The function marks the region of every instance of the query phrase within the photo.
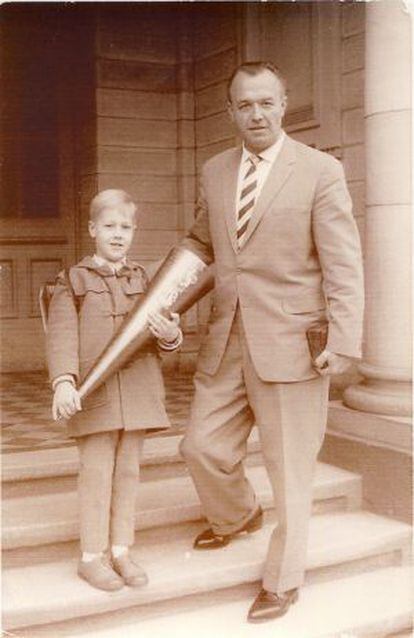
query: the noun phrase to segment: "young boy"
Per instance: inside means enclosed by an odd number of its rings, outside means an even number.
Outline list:
[[[148,582],[144,570],[132,560],[128,550],[134,541],[135,502],[139,476],[139,456],[145,431],[170,426],[164,405],[164,389],[157,347],[171,351],[181,344],[182,334],[178,324],[178,314],[169,319],[158,313],[149,317],[150,328],[157,340],[144,347],[120,370],[81,402],[76,389],[107,344],[137,299],[146,289],[148,281],[143,267],[127,259],[136,226],[136,206],[128,194],[121,190],[110,189],[98,193],[92,201],[90,210],[89,233],[95,241],[95,255],[84,259],[64,273],[59,274],[49,311],[47,339],[47,357],[54,395],[53,402],[53,417],[69,419],[68,434],[77,440],[80,460],[78,481],[80,520],[80,536],[81,556],[78,568],[78,575],[96,588],[115,591],[124,585],[139,586]],[[110,546],[110,561],[105,555]]]

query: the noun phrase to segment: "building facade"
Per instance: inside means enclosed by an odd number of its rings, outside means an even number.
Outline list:
[[[140,219],[131,254],[152,272],[193,222],[199,170],[205,159],[237,143],[226,112],[226,83],[236,63],[270,58],[288,77],[287,132],[296,139],[334,155],[343,163],[364,253],[366,299],[363,358],[350,375],[333,379],[327,431],[314,480],[314,499],[305,588],[294,611],[268,627],[273,636],[367,636],[412,636],[412,550],[411,292],[411,23],[405,0],[326,2],[6,3],[0,7],[2,123],[2,172],[0,200],[1,367],[3,384],[2,511],[2,607],[4,630],[24,635],[142,636],[199,635],[245,635],[244,619],[253,584],[262,575],[266,535],[274,523],[229,545],[218,558],[190,551],[194,528],[202,525],[200,504],[179,452],[182,422],[176,432],[146,437],[142,461],[142,484],[136,512],[137,551],[150,575],[150,587],[134,593],[127,588],[112,598],[94,591],[76,577],[78,526],[76,492],[77,450],[64,435],[64,424],[50,421],[45,369],[44,340],[38,302],[39,286],[92,250],[87,230],[89,201],[98,190],[110,187],[127,189],[139,203]],[[185,340],[180,356],[169,360],[174,372],[193,368],[211,305],[207,297],[183,317]],[[265,510],[274,507],[255,428],[247,446],[246,471]],[[188,375],[170,375],[166,381],[184,381],[169,404],[180,411],[180,398],[192,396]],[[20,444],[8,448],[5,439],[13,439],[13,427]]]
[[[192,222],[198,169],[208,157],[236,143],[226,112],[226,82],[235,65],[245,59],[271,59],[277,63],[289,79],[289,107],[285,123],[287,131],[297,139],[333,153],[344,162],[361,235],[364,228],[364,52],[365,8],[363,4],[307,3],[270,3],[266,5],[221,3],[106,5],[96,7],[16,7],[2,15],[5,38],[5,83],[9,98],[5,121],[6,185],[2,223],[4,370],[33,369],[44,365],[37,295],[39,284],[90,250],[87,229],[88,202],[97,190],[108,187],[126,188],[137,200],[143,213],[133,254],[147,266],[162,258]]]
[[[43,338],[37,297],[40,284],[91,250],[87,229],[88,201],[100,188],[124,188],[138,200],[142,217],[131,255],[152,270],[192,223],[199,168],[208,157],[236,143],[226,112],[226,83],[234,66],[243,60],[272,59],[283,71],[290,83],[285,128],[294,138],[333,154],[343,162],[364,250],[367,295],[364,360],[343,398],[346,405],[331,413],[331,428],[353,438],[360,413],[379,414],[398,422],[403,430],[385,443],[400,449],[410,447],[406,422],[411,411],[410,306],[410,78],[410,18],[403,2],[384,0],[379,2],[225,3],[124,3],[15,5],[2,8],[4,110],[3,125],[4,171],[1,220],[2,370],[8,372],[44,368]],[[188,342],[182,358],[194,354],[210,308],[206,299],[183,319]],[[342,429],[352,408],[350,432]],[[380,440],[385,426],[373,426]]]

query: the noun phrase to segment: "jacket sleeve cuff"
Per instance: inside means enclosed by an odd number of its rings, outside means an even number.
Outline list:
[[[352,346],[345,344],[337,343],[333,342],[331,343],[328,338],[328,342],[326,348],[328,351],[333,353],[351,358],[358,362],[362,357],[362,353],[360,347],[356,346]]]
[[[60,375],[52,380],[52,390],[55,391],[57,386],[61,383],[64,382],[70,382],[74,387],[75,385],[75,379],[73,375],[71,374],[62,374],[64,375]]]
[[[182,331],[179,327],[178,330],[178,334],[175,340],[171,342],[166,341],[162,339],[158,339],[157,343],[159,348],[164,351],[171,351],[175,350],[180,347],[183,341],[183,335]]]

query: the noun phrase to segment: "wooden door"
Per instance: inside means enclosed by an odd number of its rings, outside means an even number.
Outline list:
[[[44,344],[38,304],[38,292],[40,284],[53,276],[76,257],[76,184],[74,153],[74,115],[69,97],[72,90],[68,45],[68,27],[57,8],[48,9],[46,5],[32,7],[3,7],[1,12],[2,48],[2,92],[4,103],[2,122],[2,180],[0,230],[0,253],[2,371],[11,371],[41,368],[44,362]]]

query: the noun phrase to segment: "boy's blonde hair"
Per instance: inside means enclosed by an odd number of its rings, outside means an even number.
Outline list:
[[[100,214],[105,208],[114,207],[121,205],[125,205],[131,207],[131,211],[136,219],[137,211],[137,206],[130,195],[126,191],[119,189],[107,189],[102,191],[101,191],[92,199],[89,210],[89,217],[91,221],[96,221]]]

